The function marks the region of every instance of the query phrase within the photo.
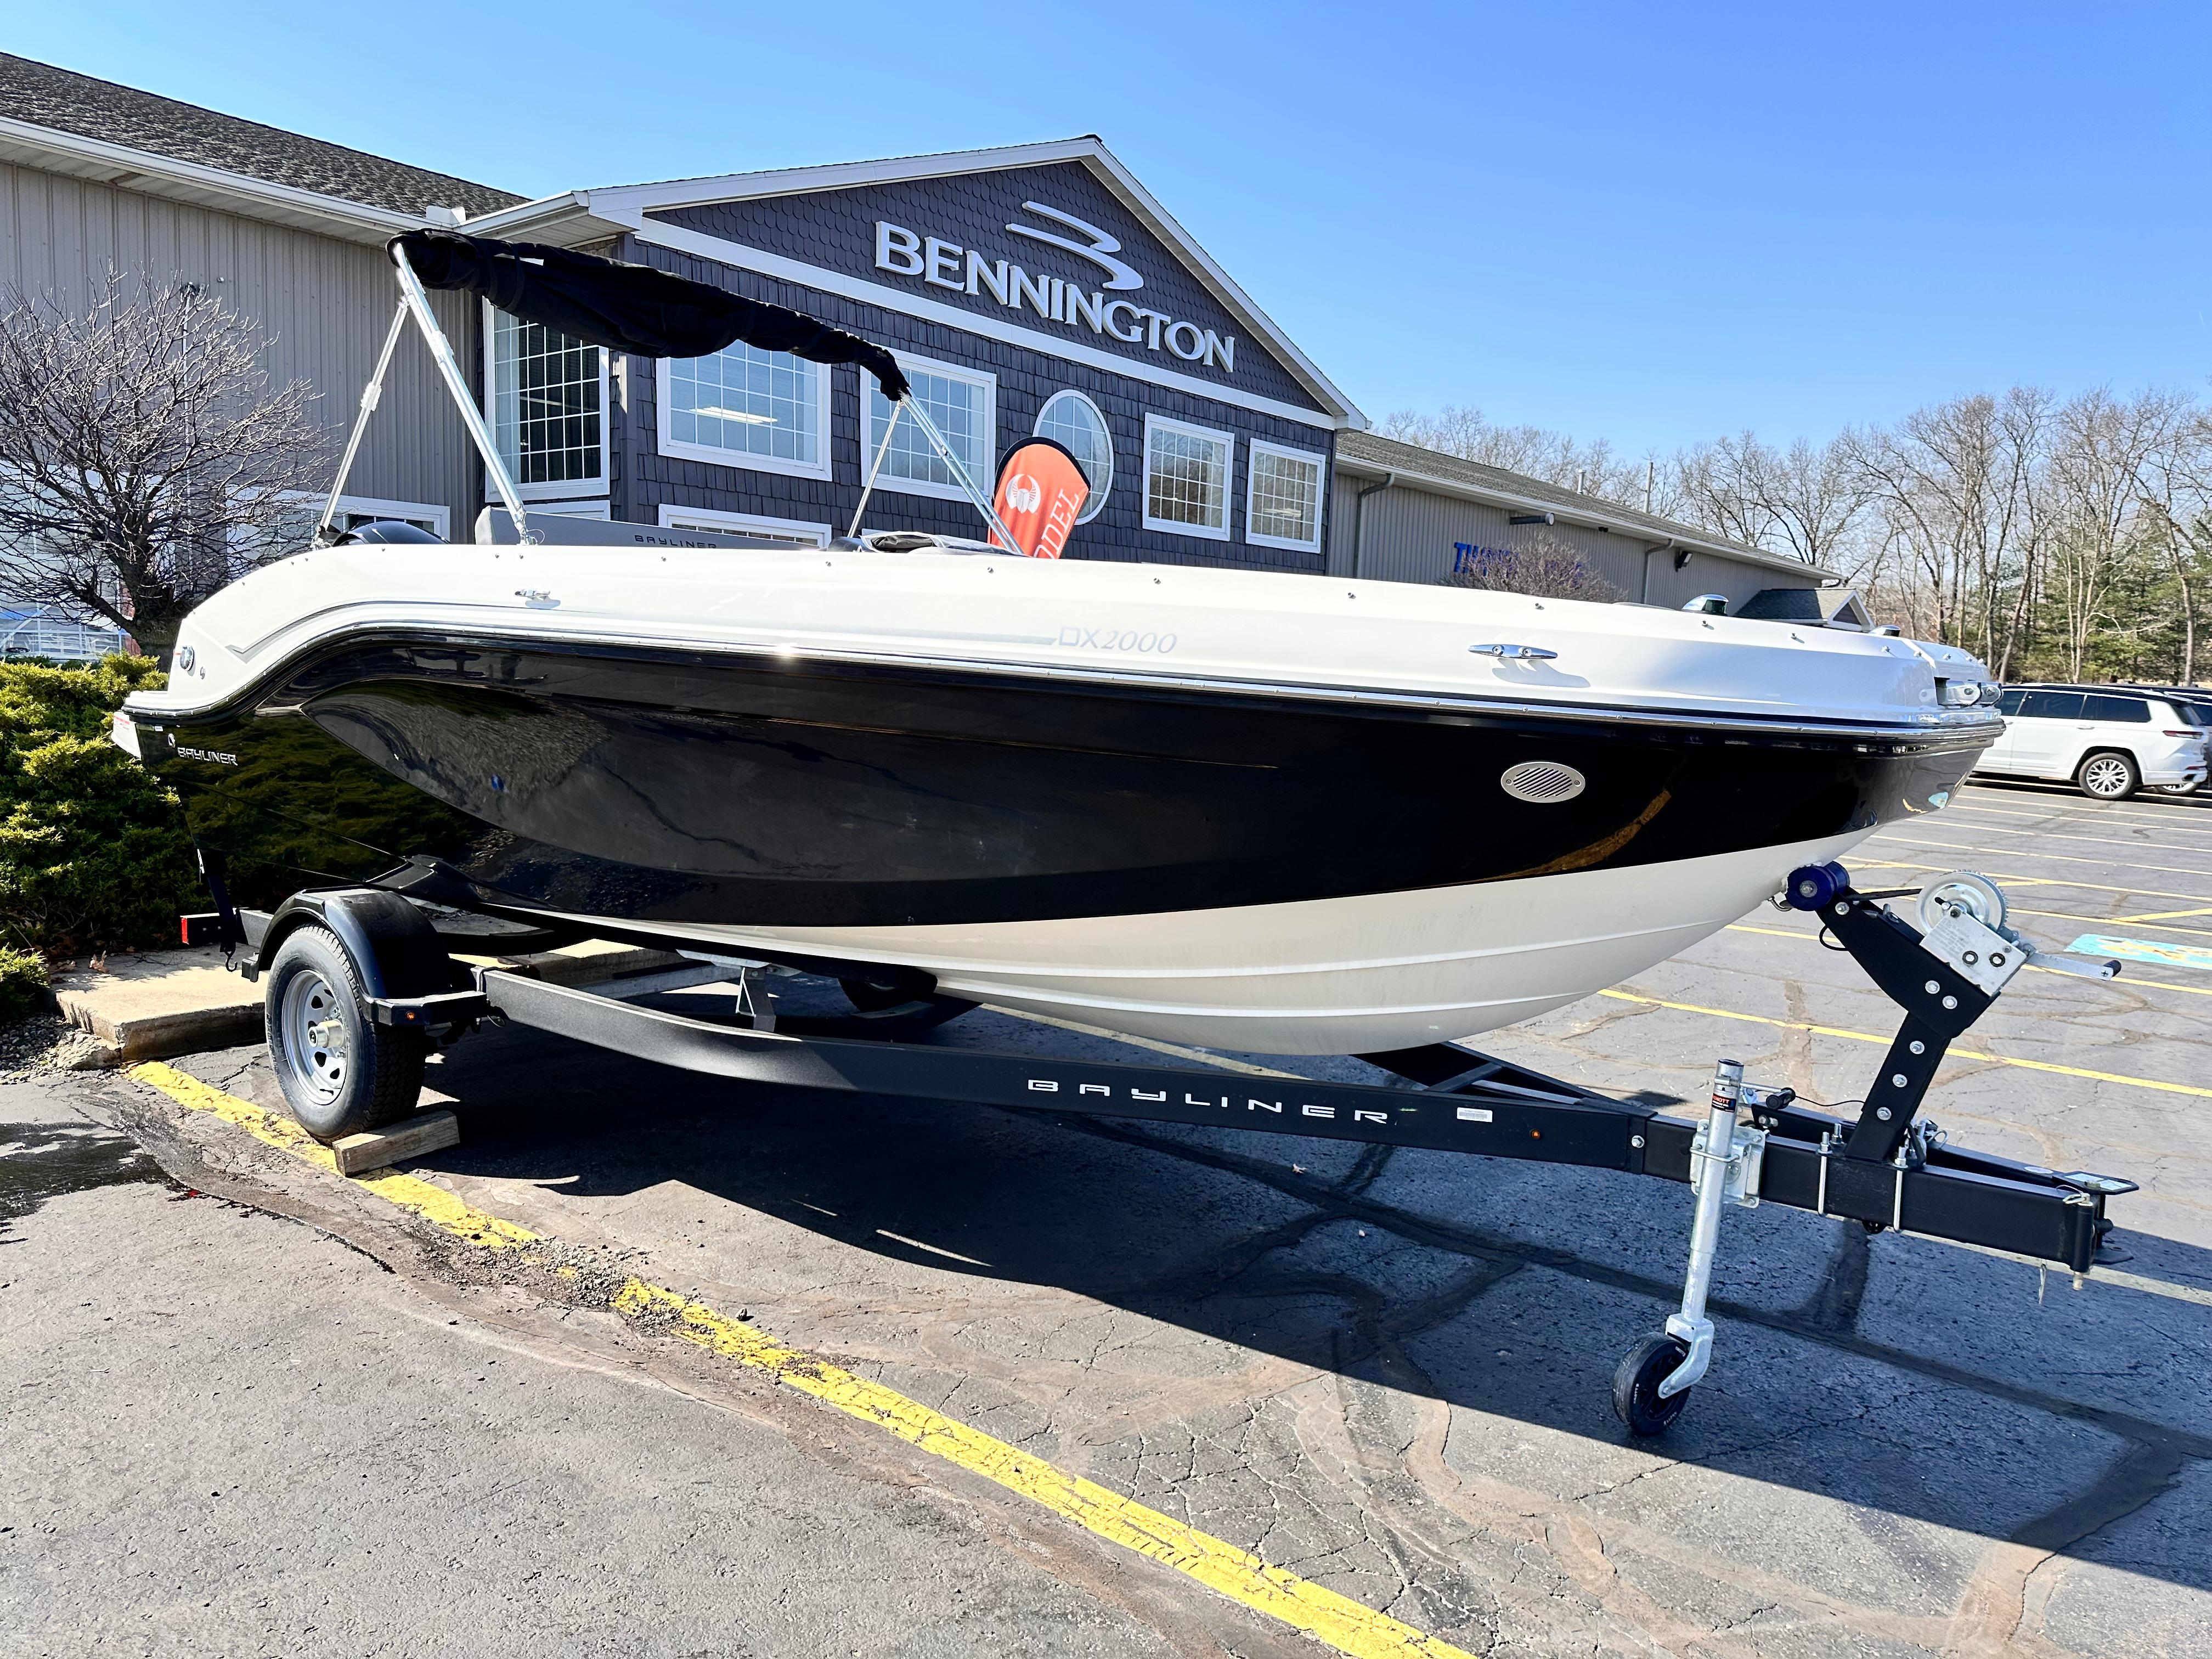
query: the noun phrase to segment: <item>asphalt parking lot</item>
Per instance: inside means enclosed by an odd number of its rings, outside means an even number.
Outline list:
[[[1850,861],[1873,885],[1965,866],[1995,875],[2046,949],[2089,935],[2132,948],[2116,983],[2030,970],[1948,1061],[1927,1110],[1962,1144],[2142,1183],[2112,1206],[2128,1260],[2090,1279],[1769,1206],[1725,1220],[1715,1370],[1663,1442],[1630,1443],[1607,1401],[1612,1367],[1678,1294],[1690,1197],[1683,1188],[1601,1172],[1265,1136],[792,1094],[672,1073],[520,1030],[471,1037],[432,1073],[467,1136],[393,1182],[351,1183],[240,1126],[280,1097],[258,1049],[194,1057],[167,1090],[141,1078],[69,1076],[0,1088],[0,1649],[43,1653],[813,1655],[1310,1654],[1300,1606],[1340,1651],[1379,1654],[2205,1654],[2212,1632],[2212,799],[2098,805],[2057,788],[1972,786],[1940,817],[1883,832]],[[1892,1006],[1799,915],[1765,911],[1614,991],[1480,1042],[1494,1053],[1602,1090],[1698,1098],[1719,1054],[1822,1103],[1855,1100],[1895,1025]],[[945,1042],[1113,1054],[1117,1044],[984,1011],[944,1029]]]

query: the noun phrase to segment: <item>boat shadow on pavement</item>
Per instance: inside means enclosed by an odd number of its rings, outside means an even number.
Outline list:
[[[811,1340],[870,1350],[870,1304],[894,1302],[910,1330],[917,1302],[949,1302],[960,1342],[1047,1349],[1011,1291],[1044,1286],[1187,1333],[1211,1358],[1174,1362],[1223,1374],[1255,1354],[1317,1374],[1372,1384],[1374,1446],[1402,1449],[1423,1401],[1450,1407],[1449,1464],[1549,1491],[1592,1490],[1616,1479],[1623,1431],[1609,1405],[1612,1368],[1678,1297],[1690,1213],[1686,1188],[1626,1174],[1289,1137],[799,1092],[672,1072],[537,1032],[487,1032],[453,1049],[434,1079],[465,1115],[467,1142],[429,1161],[455,1176],[531,1182],[589,1226],[678,1264],[696,1201],[657,1218],[649,1194],[672,1183],[730,1205],[708,1274],[772,1308],[783,1285],[841,1309]],[[1721,1327],[1714,1367],[1686,1414],[1652,1450],[1662,1459],[2210,1590],[2212,1559],[2189,1541],[2212,1499],[2212,1306],[2095,1282],[2080,1291],[2065,1273],[1771,1206],[1728,1214],[1713,1304]],[[942,1031],[939,1042],[1127,1058],[1127,1049],[982,1012]],[[2130,1234],[2128,1272],[2161,1284],[2212,1289],[2212,1251]],[[963,1402],[989,1399],[941,1346],[902,1387],[952,1378]],[[1316,1075],[1381,1080],[1356,1060],[1278,1061]],[[1224,1376],[1206,1406],[1250,1414],[1237,1377]],[[870,1254],[859,1266],[841,1252],[826,1282],[819,1240]],[[944,1273],[967,1276],[975,1292],[945,1289]]]

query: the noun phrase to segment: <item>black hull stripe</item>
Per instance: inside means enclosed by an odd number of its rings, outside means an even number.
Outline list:
[[[907,926],[1146,915],[1349,897],[1680,860],[1846,836],[1941,804],[1980,751],[1956,733],[1827,734],[1670,728],[1600,714],[1395,708],[1029,680],[779,658],[386,638],[311,659],[258,708],[143,733],[149,761],[185,795],[195,837],[242,858],[333,881],[374,880],[411,859],[428,859],[474,886],[454,897],[629,920],[771,927]],[[1549,805],[1512,796],[1504,773],[1530,761],[1575,770],[1581,791]]]

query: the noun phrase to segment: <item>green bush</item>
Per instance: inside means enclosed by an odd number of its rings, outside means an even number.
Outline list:
[[[0,944],[51,957],[173,944],[177,915],[200,908],[199,880],[177,797],[108,738],[109,718],[130,691],[160,688],[166,681],[152,659],[118,656],[88,669],[0,663]]]
[[[10,1024],[25,1017],[42,1004],[48,975],[44,959],[37,954],[0,945],[0,1024]]]

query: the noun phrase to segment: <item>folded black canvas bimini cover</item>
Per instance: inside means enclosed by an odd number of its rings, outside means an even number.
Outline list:
[[[656,269],[543,245],[510,243],[439,230],[420,230],[392,239],[425,287],[473,292],[509,314],[610,349],[654,357],[690,358],[708,356],[738,342],[824,363],[854,362],[874,375],[887,398],[895,403],[909,389],[890,350],[791,309],[752,300]]]

